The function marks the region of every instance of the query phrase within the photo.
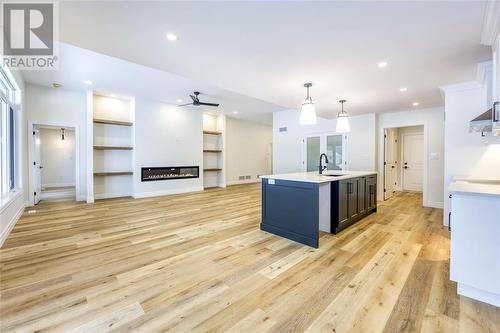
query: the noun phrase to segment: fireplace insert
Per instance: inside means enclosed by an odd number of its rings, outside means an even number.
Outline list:
[[[199,166],[183,166],[179,167],[145,167],[141,168],[141,181],[154,181],[176,179],[199,178]]]

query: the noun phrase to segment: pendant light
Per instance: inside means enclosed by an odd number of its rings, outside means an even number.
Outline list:
[[[61,140],[65,140],[65,128],[61,128],[61,133],[62,131],[61,136]]]
[[[316,124],[317,122],[315,107],[311,97],[310,98],[309,92],[309,88],[313,85],[310,83],[305,83],[304,86],[306,89],[306,98],[301,107],[300,116],[300,122],[299,120],[300,125],[309,125]]]
[[[346,101],[347,100],[340,100],[339,102],[342,106],[342,110],[338,114],[336,126],[336,132],[339,133],[345,133],[350,132],[350,130],[349,117],[346,111],[345,112],[343,106]]]

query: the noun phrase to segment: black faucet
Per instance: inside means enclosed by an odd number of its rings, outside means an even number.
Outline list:
[[[320,156],[319,161],[319,174],[322,174],[323,172],[327,167],[326,164],[324,167],[322,164],[322,158],[324,155],[325,159],[325,163],[327,164],[329,163],[327,155],[324,153],[323,152]]]

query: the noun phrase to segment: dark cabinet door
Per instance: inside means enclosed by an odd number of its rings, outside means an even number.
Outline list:
[[[376,176],[372,176],[367,179],[367,189],[368,187],[367,196],[368,201],[367,205],[367,209],[370,210],[376,208],[377,201],[376,190],[376,184],[377,186],[376,180]]]
[[[368,202],[366,187],[366,177],[362,177],[358,178],[358,188],[357,199],[358,214],[365,214],[365,213],[367,209],[367,200]]]
[[[358,214],[358,178],[354,178],[349,180],[349,202],[348,207],[349,217],[352,218],[357,216]]]
[[[349,219],[348,209],[349,203],[349,182],[346,180],[341,180],[343,181],[339,181],[339,198],[338,202],[339,216],[339,224],[346,223]]]

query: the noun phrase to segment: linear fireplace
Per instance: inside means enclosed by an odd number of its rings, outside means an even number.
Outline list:
[[[183,166],[179,167],[145,167],[141,168],[141,181],[154,181],[176,179],[199,178],[199,166]]]

